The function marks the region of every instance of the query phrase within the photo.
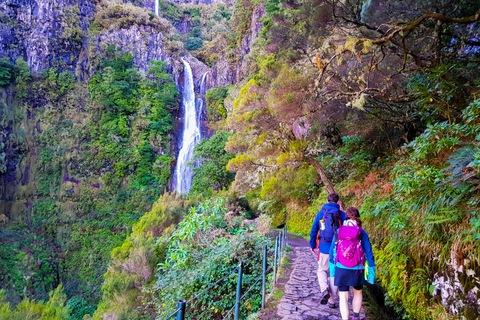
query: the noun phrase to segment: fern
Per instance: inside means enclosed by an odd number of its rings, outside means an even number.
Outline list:
[[[450,222],[454,222],[458,220],[458,216],[456,215],[452,215],[444,214],[442,215],[434,215],[430,216],[425,219],[427,225],[444,224],[442,223]],[[449,212],[453,212],[455,211],[451,211]]]

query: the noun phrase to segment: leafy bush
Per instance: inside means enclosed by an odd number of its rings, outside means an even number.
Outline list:
[[[227,171],[226,166],[230,159],[234,158],[234,154],[225,151],[225,146],[230,134],[224,131],[220,131],[208,139],[202,139],[198,145],[194,148],[194,156],[191,162],[192,166],[194,162],[201,162],[202,166],[197,166],[193,169],[195,174],[193,180],[192,186],[190,190],[191,193],[205,193],[209,196],[212,196],[213,191],[218,191],[224,188],[228,188],[235,178],[235,173]]]
[[[228,88],[224,86],[219,86],[208,90],[206,94],[206,100],[208,117],[210,121],[216,121],[226,119],[227,115],[226,108],[225,110],[224,102],[228,95]]]
[[[203,203],[194,209],[190,213],[177,227],[172,236],[167,239],[159,239],[157,243],[162,246],[166,241],[166,256],[158,271],[155,284],[150,288],[145,289],[147,293],[152,293],[152,300],[148,302],[155,306],[160,317],[167,315],[176,309],[176,305],[171,303],[181,298],[187,300],[233,270],[240,260],[248,260],[244,265],[244,286],[248,288],[253,284],[261,273],[261,251],[263,246],[268,240],[255,231],[243,226],[239,218],[226,216],[227,209],[224,205],[224,199],[218,198]],[[236,278],[235,272],[216,286],[214,290],[208,291],[190,303],[187,318],[193,318],[221,319],[233,305],[235,301],[235,292]],[[242,317],[251,312],[258,310],[261,300],[258,285],[242,304]]]
[[[203,45],[203,39],[198,37],[189,37],[185,42],[185,46],[184,44],[185,49],[192,51],[194,51],[201,48]]]
[[[180,21],[184,14],[183,10],[179,9],[177,5],[175,3],[164,1],[166,0],[159,0],[159,14],[165,18],[173,23],[176,23]]]
[[[132,228],[133,230],[121,245],[112,250],[110,266],[104,276],[105,281],[102,287],[103,297],[93,317],[95,319],[102,319],[104,315],[111,314],[118,316],[125,314],[132,310],[134,318],[138,316],[136,307],[145,307],[140,301],[146,297],[141,291],[142,286],[148,284],[152,279],[157,267],[157,263],[165,258],[165,249],[163,244],[156,245],[156,239],[162,236],[169,237],[172,231],[172,224],[176,223],[187,214],[191,207],[198,204],[198,198],[184,199],[166,193],[156,201],[150,211],[143,216]]]
[[[32,75],[28,66],[27,61],[26,63],[21,56],[15,61],[14,70],[16,89],[17,95],[21,98],[26,98],[29,84],[32,79]]]
[[[170,34],[172,26],[166,19],[158,17],[154,15],[149,15],[147,10],[144,8],[138,7],[128,3],[120,4],[113,2],[104,2],[101,6],[97,6],[98,10],[95,14],[94,19],[90,26],[90,29],[96,31],[102,31],[110,28],[117,29],[128,29],[134,26],[140,26],[140,25],[152,27],[159,32],[162,32],[166,34]]]
[[[4,86],[10,83],[14,76],[14,64],[10,62],[11,61],[7,58],[3,57],[4,58],[0,58],[0,86]]]
[[[5,292],[0,290],[0,320],[34,319],[40,319],[63,320],[68,318],[70,311],[69,307],[65,307],[66,296],[64,295],[62,286],[60,285],[56,290],[50,293],[48,302],[31,300],[27,298],[18,304],[13,311],[10,307],[10,303],[5,302]]]
[[[72,72],[66,71],[60,73],[54,68],[50,68],[48,72],[48,78],[46,79],[45,86],[48,90],[49,95],[51,99],[55,100],[64,96],[68,92],[74,89],[75,81],[75,76]]]

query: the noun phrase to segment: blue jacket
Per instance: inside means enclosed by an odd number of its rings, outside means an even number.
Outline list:
[[[319,230],[319,221],[324,217],[324,210],[328,213],[336,213],[340,212],[341,224],[346,220],[346,216],[345,212],[341,211],[340,210],[340,206],[338,204],[331,202],[326,203],[328,204],[323,205],[322,209],[318,212],[313,223],[310,236],[310,245],[312,249],[316,249],[317,245],[317,237]],[[330,252],[331,242],[321,241],[320,244],[320,253],[328,254]]]

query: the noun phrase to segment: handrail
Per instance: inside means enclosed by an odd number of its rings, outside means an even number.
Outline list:
[[[179,308],[178,309],[165,319],[165,320],[169,320],[172,316],[176,315],[178,312],[178,311],[182,310]]]
[[[246,260],[242,260],[233,270],[199,293],[189,300],[187,301],[179,300],[178,305],[178,309],[166,318],[163,320],[168,320],[177,314],[177,320],[185,320],[185,311],[186,305],[190,303],[206,292],[212,289],[216,285],[236,271],[238,270],[237,285],[237,295],[235,304],[232,307],[227,313],[222,320],[225,320],[235,309],[235,319],[238,319],[240,302],[259,282],[262,278],[262,309],[264,308],[264,304],[266,292],[265,287],[265,279],[266,275],[273,267],[274,271],[274,284],[276,283],[277,263],[277,259],[280,259],[280,264],[286,247],[287,235],[287,227],[285,226],[280,233],[280,235],[276,237],[275,247],[274,266],[270,266],[267,270],[266,266],[267,246],[266,244],[263,251],[264,257],[263,269],[262,272],[256,280],[240,298],[240,296],[242,281],[242,268],[244,263],[249,261],[257,255],[253,255]]]
[[[209,287],[198,294],[186,302],[187,304],[194,300],[200,296],[204,293],[210,290],[214,286],[236,271],[238,268],[238,266],[237,266],[229,273],[220,279],[218,280],[213,284]]]
[[[241,301],[253,288],[262,278],[264,274],[263,272],[262,273],[259,277],[258,277],[253,285],[240,297],[239,301]],[[227,318],[236,306],[237,305],[237,301],[232,308],[229,311],[226,315],[222,320],[228,319]],[[266,271],[265,273],[266,273],[272,269],[271,265]]]

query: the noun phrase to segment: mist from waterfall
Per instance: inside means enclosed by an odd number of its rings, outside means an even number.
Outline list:
[[[184,65],[184,82],[183,93],[184,125],[182,139],[182,145],[178,156],[174,175],[175,179],[174,189],[179,193],[183,194],[188,193],[191,187],[193,178],[193,168],[187,165],[189,161],[192,161],[194,148],[200,141],[201,137],[200,128],[201,119],[200,119],[203,108],[203,101],[202,96],[205,90],[204,87],[206,74],[203,75],[199,87],[199,98],[195,99],[194,85],[192,71],[189,63],[182,58],[182,61]],[[196,103],[198,107],[196,109]]]

